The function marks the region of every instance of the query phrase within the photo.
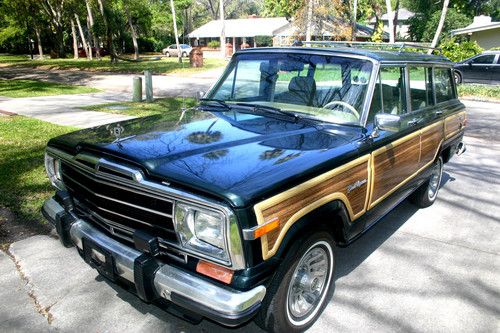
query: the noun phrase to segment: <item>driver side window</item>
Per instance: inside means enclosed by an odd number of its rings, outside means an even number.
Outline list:
[[[400,115],[406,112],[406,103],[405,88],[406,84],[405,79],[405,67],[382,67],[380,70],[375,88],[373,94],[368,120],[369,123],[373,122],[374,118],[377,113],[386,113],[396,115]]]

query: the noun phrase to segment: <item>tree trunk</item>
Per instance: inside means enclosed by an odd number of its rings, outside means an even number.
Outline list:
[[[175,37],[178,55],[178,62],[181,63],[182,63],[182,56],[180,47],[179,43],[177,26],[175,8],[173,0],[170,0],[171,9],[172,13],[173,23]]]
[[[356,40],[356,31],[357,13],[357,0],[354,0],[352,23],[352,29],[351,36],[351,40],[354,41]]]
[[[307,9],[307,13],[306,32],[306,40],[307,42],[311,41],[312,32],[313,6],[313,0],[308,0]]]
[[[400,0],[397,0],[396,3],[394,12],[393,27],[394,38],[396,39],[397,37],[397,33],[398,19],[400,3]]]
[[[90,61],[92,58],[92,56],[91,51],[89,55],[89,50],[81,25],[80,20],[77,14],[75,13],[74,15],[76,20],[80,35],[83,47],[84,51],[85,50],[86,56]]]
[[[391,0],[386,0],[387,14],[388,18],[389,32],[389,36],[390,40],[389,41],[390,43],[394,43],[395,41],[394,28],[393,13],[391,5]]]
[[[39,30],[38,26],[35,26],[35,32],[37,40],[38,50],[39,56],[42,61],[43,58],[43,51],[41,39],[40,28]]]
[[[86,4],[88,15],[89,32],[93,41],[93,46],[95,47],[96,53],[96,58],[99,59],[101,58],[100,53],[100,48],[97,36],[93,30],[94,26],[94,20],[92,10],[90,4],[90,0],[86,0]]]
[[[128,7],[125,7],[125,10],[127,15],[128,23],[130,28],[131,34],[132,39],[134,48],[134,58],[135,60],[139,59],[139,50],[138,46],[137,37],[136,31],[133,25],[133,24],[129,9]]]
[[[70,20],[71,26],[72,35],[73,41],[73,51],[74,55],[73,58],[75,59],[79,59],[78,44],[76,32],[75,24],[73,19]]]
[[[115,63],[117,61],[116,56],[114,49],[113,42],[113,38],[111,30],[109,26],[105,10],[105,8],[103,0],[97,0],[98,2],[100,11],[102,16],[106,31],[106,42],[108,50],[110,54],[110,59],[111,63]]]
[[[225,22],[224,11],[223,0],[220,0],[220,6],[219,4],[220,12],[220,18],[222,26],[221,28],[220,43],[220,50],[222,58],[225,58],[225,51],[226,47],[225,46],[226,42],[225,31]],[[233,52],[235,51],[234,49]]]
[[[443,4],[443,7],[439,23],[435,34],[431,45],[432,48],[435,48],[439,39],[444,23],[446,16],[447,11],[449,4],[449,0],[445,0]],[[431,48],[428,52],[430,55],[433,51]]]

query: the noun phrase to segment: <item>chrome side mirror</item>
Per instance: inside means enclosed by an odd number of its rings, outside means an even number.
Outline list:
[[[398,132],[401,128],[401,117],[398,115],[389,114],[385,113],[375,114],[374,126],[374,130],[371,137],[379,137],[379,131]]]

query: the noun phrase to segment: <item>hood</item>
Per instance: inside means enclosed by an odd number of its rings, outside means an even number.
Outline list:
[[[331,125],[320,130],[304,122],[294,122],[287,119],[237,112],[208,112],[193,110],[130,120],[75,132],[52,139],[48,144],[75,154],[81,151],[89,151],[106,157],[140,166],[147,175],[167,181],[173,186],[179,186],[221,198],[236,207],[246,206],[280,188],[285,188],[305,179],[315,173],[325,172],[343,160],[351,158],[356,154],[356,146],[351,143],[362,135],[361,129],[347,126]]]

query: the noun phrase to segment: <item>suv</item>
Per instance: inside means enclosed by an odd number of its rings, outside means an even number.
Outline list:
[[[294,47],[249,49],[235,54],[222,76],[195,108],[182,110],[177,117],[157,115],[70,133],[50,140],[46,152],[46,170],[58,193],[44,204],[43,213],[54,224],[63,244],[76,247],[82,258],[108,279],[131,286],[142,300],[155,303],[185,314],[186,319],[198,321],[205,317],[228,326],[236,326],[254,318],[259,326],[270,331],[288,332],[305,330],[313,324],[331,299],[335,279],[336,247],[348,246],[407,196],[420,208],[432,205],[438,194],[444,164],[455,154],[465,150],[462,140],[466,118],[463,104],[458,100],[450,61],[440,56],[405,52],[331,47],[327,48]]]
[[[454,77],[457,84],[464,82],[500,84],[500,51],[486,51],[486,52],[467,59],[454,65]]]

